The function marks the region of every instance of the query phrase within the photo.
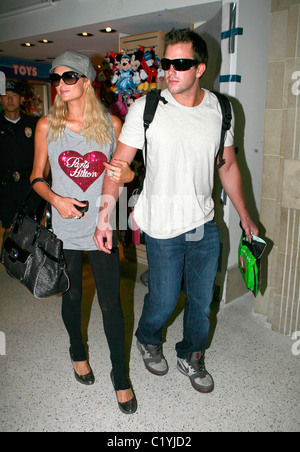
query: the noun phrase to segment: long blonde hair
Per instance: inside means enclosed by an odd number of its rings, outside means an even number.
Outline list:
[[[81,135],[87,138],[88,141],[95,140],[101,148],[105,143],[112,144],[112,131],[113,127],[105,108],[98,100],[93,88],[90,84],[86,91],[85,105],[83,121],[83,126],[81,130]],[[68,111],[68,104],[62,100],[59,94],[57,94],[53,105],[50,110],[48,117],[49,121],[48,136],[48,140],[49,142],[61,140],[65,129]]]

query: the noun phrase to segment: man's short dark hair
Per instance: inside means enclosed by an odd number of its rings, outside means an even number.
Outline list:
[[[177,29],[173,28],[170,32],[165,35],[165,50],[170,45],[174,45],[180,43],[191,43],[193,49],[194,55],[194,59],[200,63],[198,64],[204,63],[207,67],[208,61],[208,52],[206,42],[195,32],[189,28],[185,29]]]

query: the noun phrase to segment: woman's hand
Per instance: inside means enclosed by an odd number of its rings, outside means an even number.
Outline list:
[[[53,207],[57,210],[63,219],[81,218],[83,217],[83,213],[76,209],[76,206],[81,207],[85,207],[86,204],[78,201],[78,200],[71,198],[66,198],[58,196],[57,196],[55,200],[56,201],[52,203]]]
[[[96,228],[94,236],[94,241],[98,249],[103,252],[107,254],[111,254],[111,252],[113,245],[113,232],[110,226],[104,230]]]
[[[131,170],[129,165],[126,161],[115,159],[114,159],[109,163],[104,163],[104,165],[107,169],[107,176],[113,181],[119,184],[124,184],[132,182],[135,176],[135,173]]]

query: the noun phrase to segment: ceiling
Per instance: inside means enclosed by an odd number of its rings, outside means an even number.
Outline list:
[[[165,31],[170,31],[173,27],[178,28],[185,28],[194,23],[196,28],[202,23],[211,19],[217,14],[220,9],[220,3],[216,2],[180,8],[164,10],[149,14],[133,16],[118,20],[112,20],[106,23],[101,22],[91,25],[53,32],[48,32],[42,35],[31,36],[29,35],[21,39],[9,41],[0,41],[0,57],[11,57],[30,60],[34,61],[41,60],[49,62],[55,57],[62,52],[69,49],[82,52],[87,54],[91,57],[102,57],[109,51],[117,52],[119,49],[119,37],[125,35],[132,35],[160,30]],[[109,26],[117,30],[117,33],[109,34],[100,33],[99,30]],[[91,33],[93,37],[78,37],[77,33],[84,32]],[[29,42],[35,45],[34,47],[25,48],[20,45],[25,42]],[[42,44],[38,42],[43,39],[47,39],[54,42],[50,44]],[[38,0],[25,0],[29,3],[38,3]],[[21,0],[13,0],[17,3],[22,3]],[[52,0],[39,0],[45,3]],[[13,5],[12,0],[9,0],[9,5]],[[1,7],[0,9],[0,20],[1,18]],[[30,18],[29,12],[26,16]]]

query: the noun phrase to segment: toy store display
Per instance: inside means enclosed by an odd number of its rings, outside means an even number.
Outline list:
[[[109,65],[112,72],[111,81],[111,91],[117,94],[121,94],[124,102],[130,105],[130,99],[134,100],[144,94],[153,89],[156,89],[158,79],[163,80],[164,78],[164,72],[160,66],[160,60],[155,54],[155,50],[151,49],[145,52],[143,46],[138,49],[133,51],[133,53],[129,54],[125,52],[114,55],[113,52],[105,56],[105,62]],[[118,97],[118,102],[121,100]]]

